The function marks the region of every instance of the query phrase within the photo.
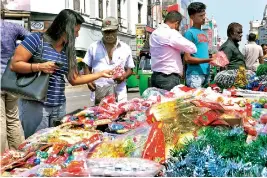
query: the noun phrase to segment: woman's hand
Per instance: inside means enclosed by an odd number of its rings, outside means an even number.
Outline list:
[[[56,62],[44,62],[46,63],[41,63],[37,64],[37,69],[45,73],[51,74],[55,72],[54,71],[59,67],[54,63]]]
[[[105,70],[101,72],[100,73],[101,77],[107,78],[111,78],[113,75],[113,70]]]

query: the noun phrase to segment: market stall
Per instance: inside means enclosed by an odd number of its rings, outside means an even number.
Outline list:
[[[236,89],[230,89],[218,92],[218,88],[192,89],[181,85],[174,88],[171,92],[154,88],[149,88],[143,93],[142,98],[136,98],[127,102],[117,103],[113,94],[102,100],[99,106],[89,107],[66,116],[54,127],[42,130],[29,137],[17,150],[8,150],[1,156],[1,176],[20,176],[24,177],[39,176],[164,176],[267,176],[267,97],[265,92]]]

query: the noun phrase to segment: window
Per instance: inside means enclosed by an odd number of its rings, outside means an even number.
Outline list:
[[[141,15],[142,5],[138,3],[138,23],[141,23]]]
[[[73,9],[77,11],[80,11],[80,0],[73,0]]]
[[[102,19],[103,19],[103,0],[99,0],[99,18]]]

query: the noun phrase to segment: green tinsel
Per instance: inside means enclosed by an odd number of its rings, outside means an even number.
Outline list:
[[[257,76],[266,75],[267,75],[267,64],[260,64],[257,69],[256,74]]]
[[[249,144],[246,143],[247,136],[244,132],[243,128],[237,127],[239,128],[230,129],[219,127],[205,127],[198,132],[198,136],[196,140],[188,141],[182,149],[176,149],[171,150],[172,158],[169,160],[170,164],[170,176],[253,176],[259,176],[263,173],[263,168],[267,166],[267,135],[259,135],[256,140]],[[173,170],[179,170],[181,173],[172,173]],[[208,149],[211,153],[206,153]]]

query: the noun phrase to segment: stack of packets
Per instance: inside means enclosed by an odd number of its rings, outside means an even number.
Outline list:
[[[61,126],[60,127],[52,128],[41,130],[30,137],[23,143],[19,147],[17,151],[7,150],[1,157],[1,173],[7,170],[14,170],[10,172],[16,176],[22,170],[29,169],[43,163],[52,164],[63,164],[67,165],[78,156],[81,154],[83,155],[86,150],[90,150],[98,144],[103,141],[103,134],[99,131],[95,130],[87,131],[80,129],[71,129],[69,125],[68,129]]]
[[[135,98],[130,101],[119,103],[116,102],[114,94],[104,98],[101,102],[99,106],[91,107],[87,108],[80,112],[72,116],[72,115],[65,116],[61,122],[66,123],[76,122],[84,125],[84,127],[89,129],[101,125],[108,125],[110,131],[117,133],[125,133],[140,126],[146,119],[145,111],[154,104],[157,102],[153,100],[146,100],[138,98]]]
[[[163,163],[165,162],[165,148],[164,137],[159,123],[149,125],[145,124],[123,135],[111,135],[96,133],[92,132],[89,136],[86,131],[80,133],[83,139],[78,140],[75,143],[66,141],[65,139],[59,139],[57,135],[51,136],[52,133],[57,134],[57,129],[47,134],[46,139],[42,138],[40,135],[31,137],[31,141],[35,137],[41,138],[41,142],[39,147],[34,147],[28,146],[29,140],[22,144],[18,151],[6,151],[1,158],[1,172],[3,176],[10,176],[17,175],[15,176],[44,177],[67,176],[88,176],[89,174],[85,166],[86,160],[96,158],[142,158],[152,160],[156,162]],[[50,136],[57,139],[59,141],[49,141]],[[70,131],[66,131],[66,137],[68,137]],[[11,170],[8,175],[7,174],[6,170]],[[88,135],[83,138],[85,133]]]

